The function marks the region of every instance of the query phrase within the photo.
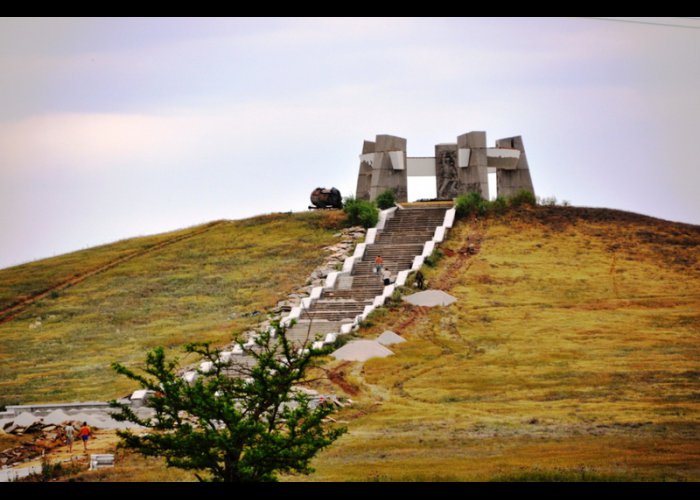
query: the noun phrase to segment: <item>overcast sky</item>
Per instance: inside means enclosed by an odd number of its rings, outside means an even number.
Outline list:
[[[536,194],[570,201],[574,205],[617,208],[700,225],[700,150],[700,30],[579,18],[527,19],[319,20],[156,19],[0,20],[0,268],[132,236],[151,234],[223,218],[234,219],[270,212],[307,209],[309,193],[317,186],[338,187],[344,195],[354,194],[362,141],[383,132],[408,138],[408,156],[433,156],[435,143],[454,142],[458,134],[485,129],[489,146],[502,136],[523,135]],[[434,195],[434,187],[409,183],[409,198]],[[652,18],[658,22],[700,27],[700,19]]]

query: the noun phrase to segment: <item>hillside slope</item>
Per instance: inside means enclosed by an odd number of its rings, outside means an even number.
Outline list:
[[[128,364],[142,363],[146,349],[161,345],[174,349],[187,342],[197,340],[222,344],[230,340],[233,333],[256,325],[262,317],[249,314],[271,307],[287,293],[304,283],[310,271],[324,259],[322,247],[333,243],[341,219],[335,211],[295,214],[275,214],[237,221],[223,221],[156,236],[132,239],[6,269],[0,271],[0,311],[16,307],[10,315],[0,314],[0,404],[103,399],[124,395],[132,386],[129,382],[115,375],[108,365],[115,361]]]
[[[539,207],[503,217],[458,223],[442,247],[445,255],[426,275],[431,287],[443,289],[459,299],[447,308],[417,308],[405,304],[377,311],[360,334],[370,338],[390,328],[409,340],[392,348],[397,355],[364,363],[332,362],[329,367],[330,378],[351,394],[358,404],[339,418],[346,420],[350,431],[316,460],[314,480],[665,479],[700,480],[700,228],[612,210],[557,207]],[[466,250],[470,242],[480,249],[473,257]]]

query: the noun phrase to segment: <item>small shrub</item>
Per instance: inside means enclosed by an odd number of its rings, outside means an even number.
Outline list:
[[[538,203],[539,205],[548,206],[556,206],[557,202],[557,200],[555,196],[551,196],[553,197],[546,197],[539,200],[538,199]]]
[[[376,203],[379,209],[384,210],[388,209],[395,206],[395,198],[393,190],[386,190],[379,195],[376,199]]]
[[[395,309],[402,305],[402,291],[399,289],[395,289],[390,297],[387,298],[384,305],[390,309]]]
[[[522,190],[511,196],[509,200],[512,207],[519,207],[525,205],[535,206],[537,202],[535,195],[531,192],[526,190]]]
[[[565,207],[567,207],[571,205],[569,201],[567,200],[562,200],[561,205]]]
[[[503,214],[507,211],[508,207],[508,202],[506,198],[498,196],[494,201],[488,202],[488,209],[489,213],[491,213],[499,215]]]
[[[443,256],[443,252],[439,249],[435,248],[433,251],[429,256],[424,259],[424,263],[429,267],[435,267],[439,261]]]
[[[356,225],[360,225],[366,228],[374,227],[377,223],[379,218],[379,212],[374,203],[364,200],[359,200],[352,197],[346,197],[343,210],[347,215],[349,224],[353,226]]]
[[[482,198],[481,194],[476,192],[467,193],[469,194],[458,196],[455,202],[456,215],[459,217],[465,217],[471,215],[477,215],[482,216],[486,214],[488,206],[488,202]]]

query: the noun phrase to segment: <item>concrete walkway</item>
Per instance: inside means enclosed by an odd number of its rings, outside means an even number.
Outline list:
[[[0,469],[0,482],[7,482],[14,481],[21,478],[25,477],[33,473],[41,473],[41,465],[36,465],[28,467],[18,468]]]

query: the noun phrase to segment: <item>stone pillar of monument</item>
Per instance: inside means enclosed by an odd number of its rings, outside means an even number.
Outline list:
[[[520,151],[520,157],[515,169],[497,169],[497,194],[504,197],[511,196],[519,191],[524,190],[535,193],[524,148],[523,141],[521,135],[497,140],[495,147],[516,149]]]
[[[387,190],[393,190],[397,202],[407,202],[407,161],[406,157],[407,145],[406,139],[389,135],[376,135],[375,150],[370,189],[369,200],[375,200],[377,196]]]
[[[447,144],[437,144],[435,147],[435,165],[436,187],[436,194],[438,199],[451,199],[456,197],[464,192],[465,187],[461,182],[460,169],[458,166],[458,145],[449,143]]]
[[[362,155],[360,162],[356,193],[356,199],[369,200],[370,198],[370,191],[372,176],[372,165],[374,160],[375,146],[375,142],[369,141],[363,141]],[[371,155],[371,159],[367,157]]]
[[[484,199],[489,199],[486,136],[486,131],[473,131],[468,133],[458,136],[457,140],[458,152],[458,161],[462,190],[459,194],[471,192],[479,192]]]

